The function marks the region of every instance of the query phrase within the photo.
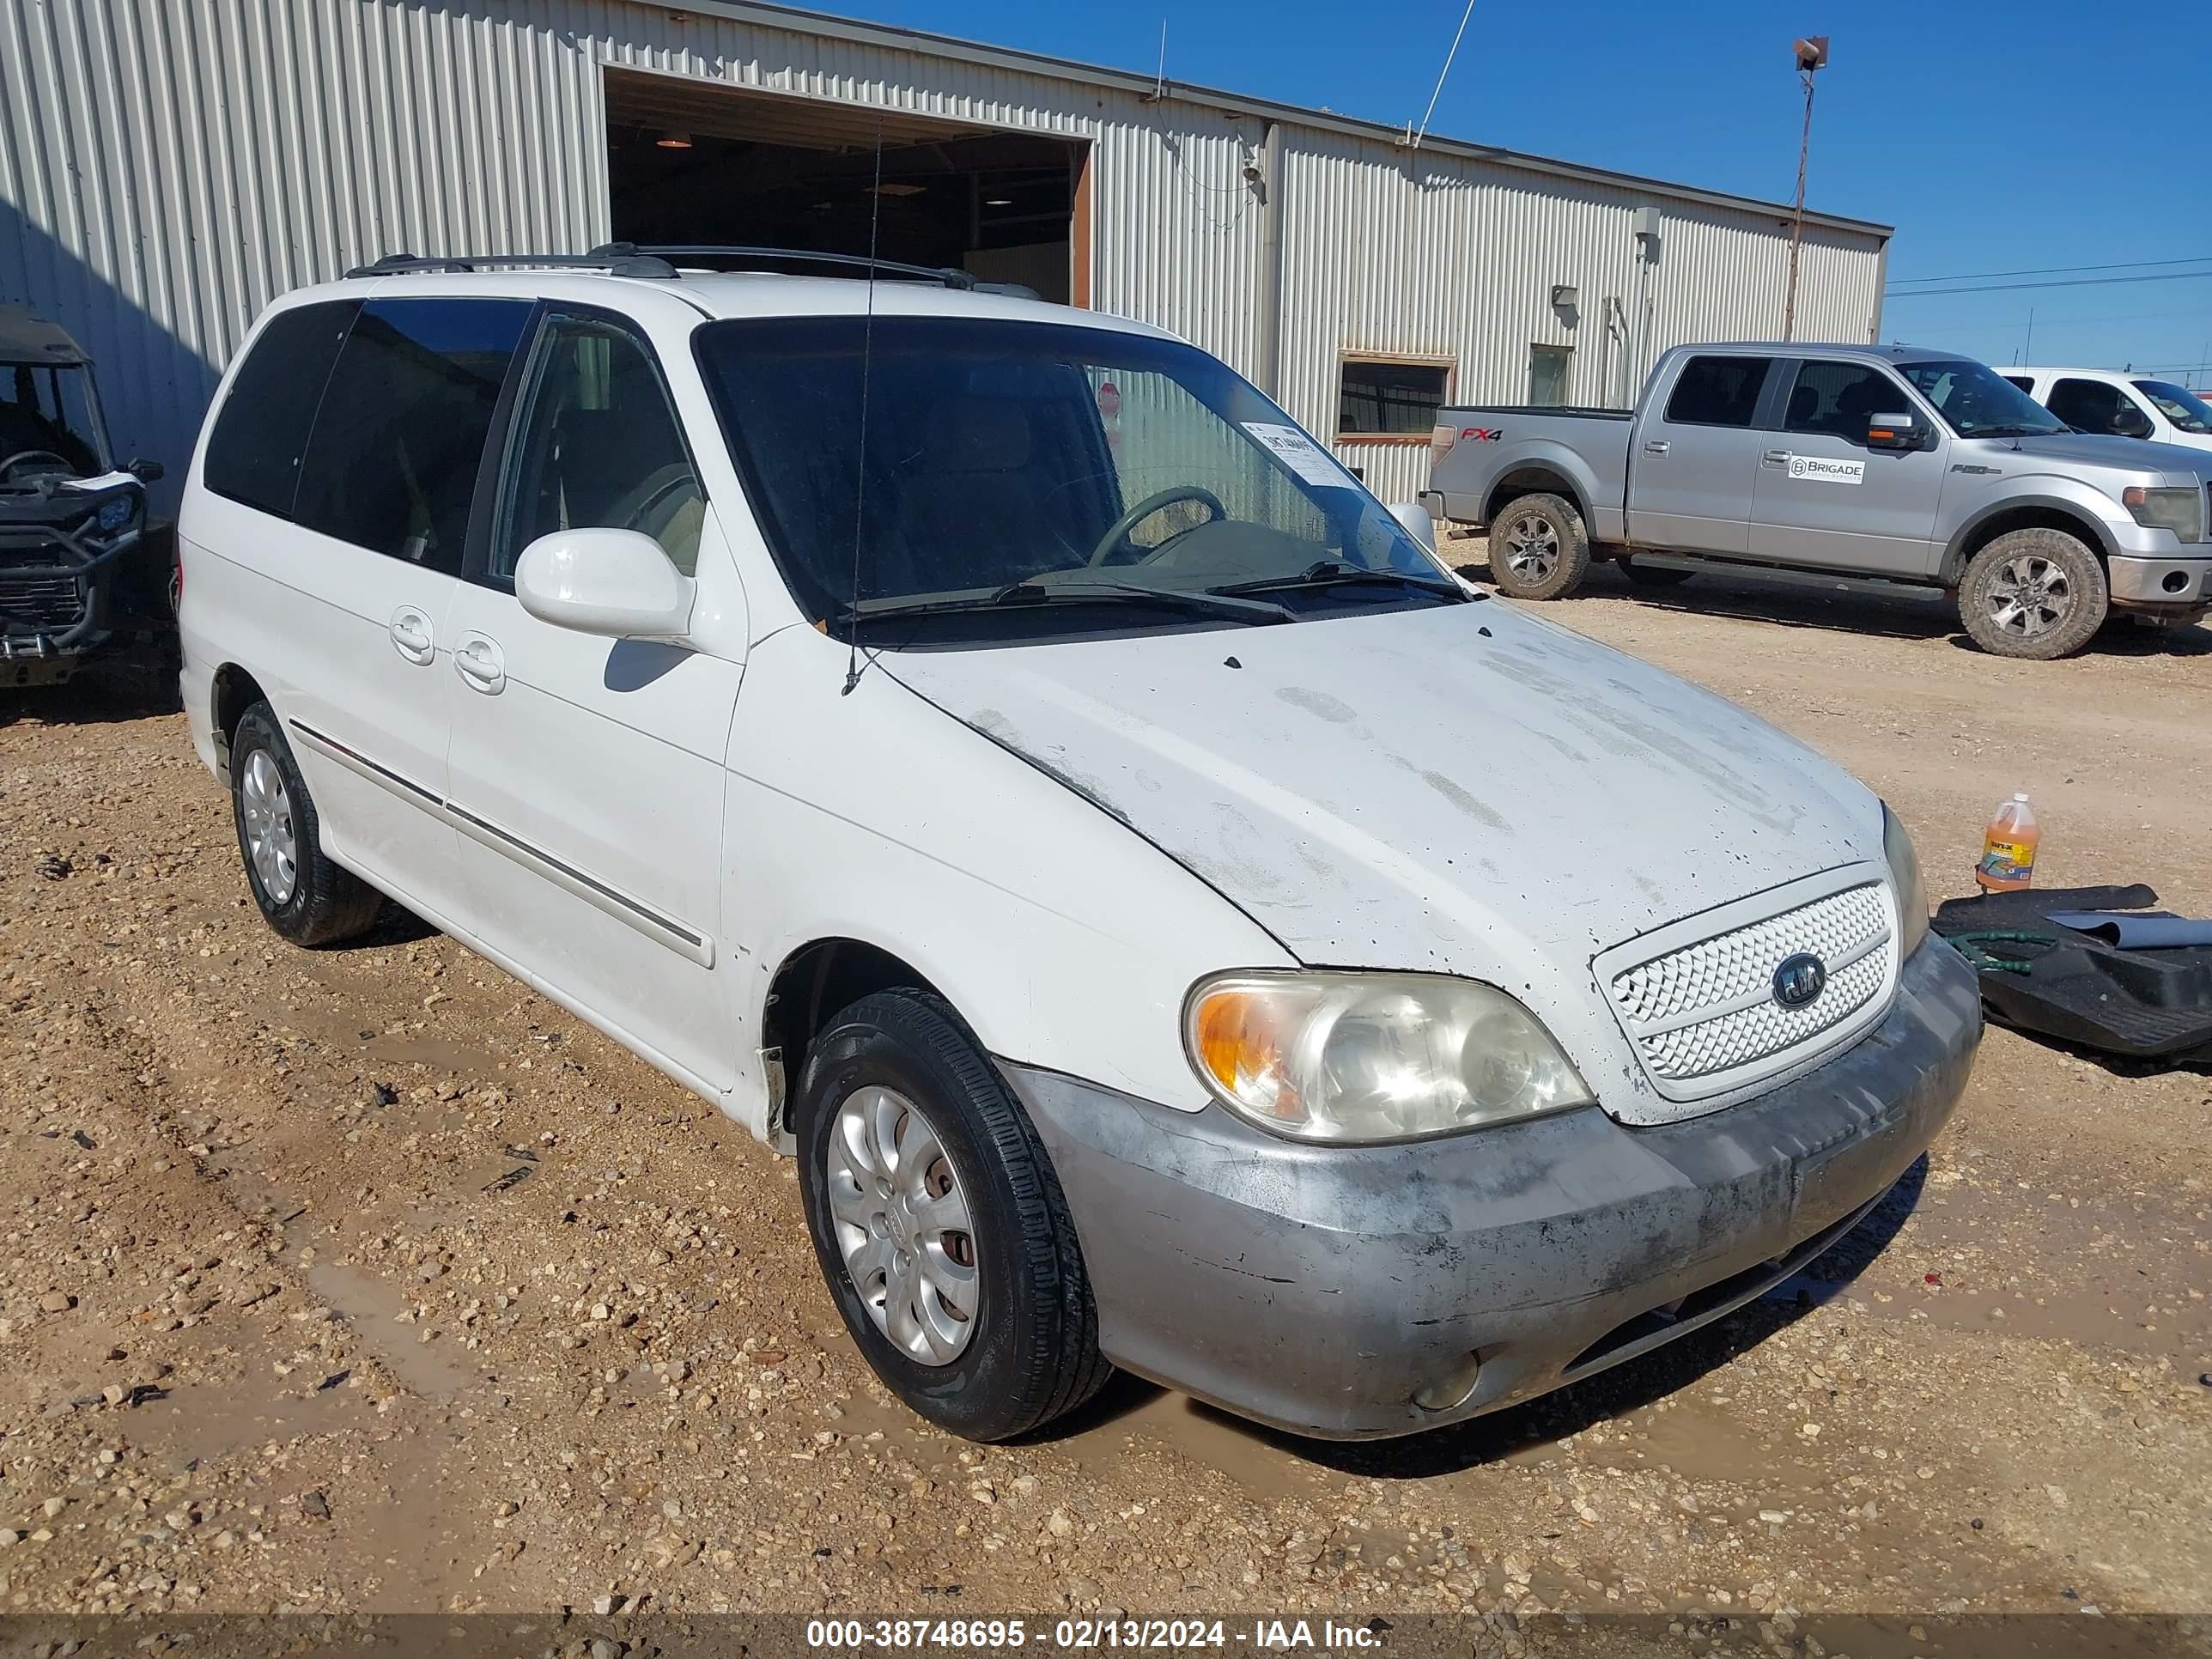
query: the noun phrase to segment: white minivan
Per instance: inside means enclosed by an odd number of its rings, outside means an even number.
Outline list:
[[[2017,367],[2002,370],[2002,376],[2070,426],[2081,432],[2135,438],[2159,443],[2212,451],[2212,407],[2200,395],[2161,377],[2106,369]]]
[[[980,1440],[1026,1434],[1085,1400],[1115,1365],[1302,1433],[1385,1437],[1494,1410],[1634,1357],[1753,1298],[1847,1232],[1918,1158],[1960,1094],[1981,1030],[1975,975],[1929,927],[1911,844],[1880,800],[1836,768],[1723,700],[1468,587],[1314,440],[1220,361],[1153,327],[974,288],[957,274],[872,268],[869,279],[695,270],[623,248],[563,262],[394,260],[273,305],[224,376],[181,508],[183,696],[200,755],[232,792],[246,882],[274,928],[301,945],[332,945],[367,927],[386,894],[603,1030],[799,1160],[806,1226],[842,1318],[884,1381],[926,1418]]]

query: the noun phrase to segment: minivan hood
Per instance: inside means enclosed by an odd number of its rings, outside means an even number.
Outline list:
[[[1246,629],[1202,630],[1001,647],[887,652],[878,666],[974,729],[1082,793],[1211,884],[1309,964],[1458,972],[1528,994],[1534,976],[1586,1004],[1592,955],[1655,927],[1822,870],[1883,856],[1879,803],[1861,784],[1791,738],[1715,695],[1571,632],[1491,602]]]

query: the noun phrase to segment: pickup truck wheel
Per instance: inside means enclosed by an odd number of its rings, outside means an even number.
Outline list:
[[[844,1323],[878,1377],[915,1413],[950,1431],[981,1443],[1002,1441],[1032,1431],[1089,1399],[1112,1373],[1097,1346],[1097,1309],[1060,1187],[1032,1125],[991,1062],[943,1001],[916,990],[872,993],[840,1012],[810,1047],[795,1096],[801,1190],[817,1257]]]
[[[1591,563],[1588,536],[1578,514],[1571,503],[1552,494],[1534,494],[1516,498],[1493,516],[1489,532],[1490,567],[1493,584],[1510,597],[1534,600],[1561,599],[1580,586]]]
[[[1676,586],[1690,580],[1694,573],[1685,568],[1644,564],[1630,556],[1621,556],[1615,561],[1621,572],[1632,583],[1640,586],[1660,588]]]
[[[231,738],[229,763],[236,831],[249,888],[267,923],[286,939],[307,947],[337,942],[364,933],[375,922],[382,907],[383,895],[321,852],[318,812],[271,707],[264,700],[248,708]]]
[[[2108,586],[2102,563],[2082,540],[2061,530],[2038,527],[2015,531],[1996,538],[1978,551],[1966,567],[1958,596],[1962,626],[1978,646],[1994,655],[2048,661],[2081,650],[2106,619],[2109,605]]]

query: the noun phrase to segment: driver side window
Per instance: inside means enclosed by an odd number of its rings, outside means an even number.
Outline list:
[[[621,325],[601,319],[555,315],[541,333],[509,447],[503,496],[491,550],[489,576],[509,587],[522,550],[538,538],[569,528],[619,528],[652,537],[681,574],[694,575],[706,499],[656,362],[641,341]]]

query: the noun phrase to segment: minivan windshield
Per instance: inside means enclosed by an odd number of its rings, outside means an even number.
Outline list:
[[[1464,596],[1434,560],[1344,467],[1224,363],[1183,343],[1113,330],[998,319],[879,314],[725,320],[699,330],[696,349],[762,529],[797,599],[817,622],[956,616],[1017,631],[1044,623],[1053,631],[1286,621],[1345,609],[1458,603]]]
[[[2135,388],[2148,398],[2177,429],[2195,435],[2212,434],[2212,406],[2196,394],[2175,384],[2152,380],[2138,380],[2133,382]]]
[[[89,372],[82,366],[0,362],[0,483],[42,471],[84,477],[107,471],[109,461],[102,424],[93,396]],[[54,456],[66,463],[66,468],[54,464]]]
[[[1981,363],[1967,360],[1911,362],[1897,365],[1900,373],[1934,407],[1957,434],[1965,438],[1992,438],[2063,434],[2072,429],[2018,387]]]

